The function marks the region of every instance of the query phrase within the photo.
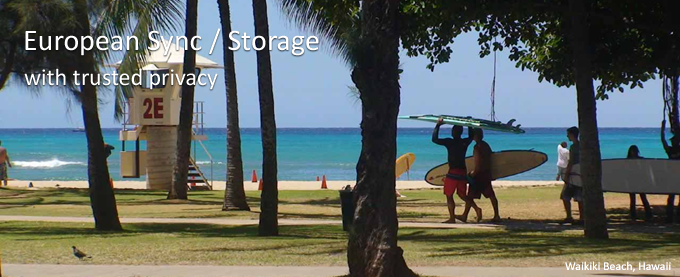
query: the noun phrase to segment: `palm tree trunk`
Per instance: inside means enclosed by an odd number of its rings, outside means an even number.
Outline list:
[[[175,168],[174,166],[172,184],[167,199],[188,199],[187,188],[188,171],[191,147],[194,98],[194,86],[190,85],[185,82],[182,86],[181,94],[180,121],[178,127],[178,135]],[[187,0],[186,9],[186,22],[185,37],[190,38],[196,37],[197,32],[197,22],[198,0]],[[191,47],[184,51],[183,72],[184,76],[191,74],[195,74],[195,69],[196,51]]]
[[[98,113],[98,109],[97,88],[90,83],[83,83],[80,88],[81,90],[81,105],[88,150],[88,172],[89,192],[95,225],[96,230],[117,231],[122,230],[118,215],[115,196],[112,188],[110,184],[110,177],[107,164],[104,146],[104,141],[101,129]],[[86,0],[76,0],[74,10],[76,17],[80,27],[80,36],[88,36],[91,34],[90,29],[90,24]],[[86,51],[80,63],[79,73],[95,73],[96,65],[92,51]]]
[[[257,51],[257,61],[258,83],[260,110],[261,132],[263,151],[263,161],[262,176],[263,186],[261,196],[261,210],[258,231],[260,236],[274,236],[278,235],[278,204],[277,171],[276,130],[272,77],[272,72],[270,54],[268,50],[268,43],[265,39],[263,51]],[[253,8],[255,31],[255,36],[269,37],[268,18],[266,0],[252,0]]]
[[[398,222],[396,208],[395,185],[395,171],[397,123],[400,101],[399,68],[399,26],[398,18],[399,0],[371,0],[362,2],[361,42],[365,46],[365,52],[358,57],[356,65],[352,73],[352,79],[359,91],[362,104],[362,148],[357,166],[357,183],[354,189],[354,202],[356,206],[348,244],[348,260],[350,276],[362,277],[367,276],[416,276],[408,267],[403,257],[403,251],[397,244]]]
[[[575,67],[579,126],[580,130],[580,159],[581,177],[583,181],[585,236],[589,238],[599,238],[604,239],[608,238],[606,213],[603,196],[601,180],[601,158],[596,110],[596,102],[591,68],[590,47],[588,37],[589,30],[586,0],[570,0],[570,7],[572,51]]]
[[[232,40],[223,37],[223,44],[225,72],[226,99],[227,119],[227,177],[225,194],[222,210],[250,210],[246,198],[244,188],[244,181],[239,118],[236,75],[235,70],[235,61],[233,51],[228,49],[233,45]],[[230,18],[230,9],[228,0],[217,0],[218,3],[223,34],[229,34],[232,30]]]

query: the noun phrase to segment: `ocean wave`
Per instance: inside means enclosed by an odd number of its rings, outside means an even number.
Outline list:
[[[28,168],[54,168],[69,165],[87,165],[83,162],[78,162],[62,161],[56,158],[51,160],[45,161],[12,161],[12,165],[14,166]]]
[[[210,161],[197,161],[196,164],[201,165],[205,165],[210,164]],[[222,165],[226,163],[223,162],[213,161],[213,164],[216,165]]]

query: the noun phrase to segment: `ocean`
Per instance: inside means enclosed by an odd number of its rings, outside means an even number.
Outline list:
[[[279,180],[315,180],[317,176],[325,175],[330,180],[356,180],[355,168],[361,145],[360,129],[356,128],[283,128],[278,130],[277,136]],[[87,180],[87,156],[85,132],[74,132],[70,129],[0,129],[0,138],[3,147],[7,148],[14,166],[9,172],[10,178],[21,180]],[[494,151],[509,150],[534,150],[546,153],[549,158],[548,162],[531,171],[507,178],[507,180],[553,180],[556,172],[556,146],[563,141],[567,141],[565,128],[526,128],[526,134],[520,135],[486,131],[485,138]],[[642,156],[649,158],[666,158],[660,140],[658,128],[603,128],[600,132],[602,158],[624,158],[630,145],[635,144],[639,146]],[[398,156],[412,151],[417,157],[409,176],[410,180],[422,180],[429,169],[446,161],[446,148],[431,143],[431,128],[403,128],[398,130]],[[213,176],[215,180],[226,180],[226,130],[222,128],[205,129],[208,140],[203,142],[213,158]],[[246,181],[250,178],[252,170],[257,170],[259,176],[261,172],[261,142],[259,129],[243,128],[242,133],[242,148]],[[109,159],[109,169],[114,180],[123,180],[119,173],[121,143],[118,139],[118,129],[104,129],[105,141],[117,148]],[[210,175],[209,157],[198,146],[197,160],[205,174]],[[442,138],[450,134],[450,129],[443,126],[440,134]],[[126,150],[134,149],[134,143],[127,142]]]

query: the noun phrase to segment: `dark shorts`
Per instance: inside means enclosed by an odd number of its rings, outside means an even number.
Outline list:
[[[7,180],[8,178],[7,171],[7,167],[6,163],[2,163],[1,165],[0,163],[0,180]]]
[[[467,192],[467,188],[466,169],[459,169],[453,168],[455,169],[450,169],[448,174],[444,181],[444,194],[447,196],[451,196],[457,192],[458,196],[462,198],[466,197]]]
[[[560,199],[567,201],[571,201],[571,199],[575,200],[575,201],[579,202],[583,201],[582,190],[582,188],[571,184],[567,184],[565,183],[562,190],[560,195]]]
[[[486,198],[491,198],[495,197],[495,191],[493,190],[492,183],[490,178],[485,178],[478,176],[479,177],[472,178],[470,184],[470,188],[468,194],[471,198],[476,199],[481,199],[482,194]]]

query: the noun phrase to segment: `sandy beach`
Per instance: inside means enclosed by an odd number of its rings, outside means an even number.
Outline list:
[[[9,187],[18,187],[27,188],[29,183],[32,182],[35,188],[53,188],[57,187],[64,188],[88,188],[88,181],[40,181],[14,180],[9,182]],[[279,190],[314,190],[321,189],[321,181],[279,181],[278,186]],[[510,187],[522,187],[545,186],[558,185],[561,183],[554,181],[494,181],[493,184],[495,188]],[[397,181],[397,189],[403,190],[414,189],[440,189],[440,187],[430,185],[424,181]],[[118,189],[146,189],[146,181],[114,181],[114,187]],[[327,185],[328,189],[339,190],[348,185],[354,185],[355,181],[327,181]],[[215,181],[214,186],[214,190],[225,190],[226,181]],[[258,183],[245,182],[244,186],[246,190],[258,190]]]

